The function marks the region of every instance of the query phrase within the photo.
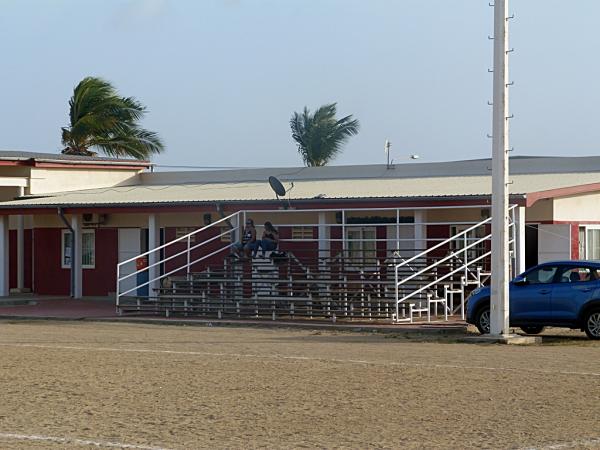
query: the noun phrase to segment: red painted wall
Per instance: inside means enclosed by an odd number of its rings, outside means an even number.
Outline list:
[[[36,228],[34,231],[34,292],[39,294],[58,295],[69,295],[70,291],[70,270],[61,268],[61,229],[53,228]]]
[[[83,296],[105,296],[115,291],[116,279],[116,268],[118,261],[118,232],[116,228],[99,228],[95,230],[95,252],[96,260],[94,269],[83,269]]]
[[[34,291],[39,294],[50,295],[70,295],[70,270],[61,268],[61,229],[53,228],[36,228],[34,234],[35,256],[34,260],[35,282]],[[118,259],[118,238],[117,229],[105,228],[95,229],[95,240],[96,260],[94,269],[83,269],[83,296],[106,296],[110,292],[114,292],[116,280],[116,267]]]

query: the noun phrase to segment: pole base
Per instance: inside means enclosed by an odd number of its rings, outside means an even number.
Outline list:
[[[471,336],[460,339],[461,342],[470,343],[482,343],[516,345],[532,345],[541,344],[542,340],[542,336],[524,336],[516,334],[496,335],[488,335]]]

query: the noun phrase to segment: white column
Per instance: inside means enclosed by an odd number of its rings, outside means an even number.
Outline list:
[[[421,252],[426,249],[427,243],[427,225],[423,224],[427,221],[427,210],[415,210],[414,215],[414,239],[415,255]]]
[[[326,226],[326,212],[319,212],[318,217],[318,224],[319,222],[318,231],[318,242],[319,258],[327,258],[330,254],[329,227]],[[320,259],[320,265],[324,265],[326,263]]]
[[[148,250],[150,251],[159,246],[159,236],[160,230],[156,213],[148,215]],[[149,280],[152,280],[158,277],[160,272],[158,264],[157,265],[148,269]],[[151,266],[159,261],[159,251],[149,253],[148,258],[148,265]],[[152,290],[160,285],[159,280],[149,283],[149,295],[151,296],[156,293]]]
[[[525,217],[525,207],[518,206],[515,210],[515,244],[514,246],[516,255],[515,256],[515,269],[516,275],[523,273],[525,270],[526,254],[525,249],[526,222]]]
[[[25,254],[24,247],[24,215],[18,215],[17,218],[17,290],[22,293],[24,289],[24,258]],[[18,197],[22,197],[24,194],[24,187],[19,187],[18,193]]]
[[[0,296],[9,296],[9,263],[10,265],[9,256],[9,216],[3,214],[0,218]]]
[[[494,26],[493,113],[492,180],[492,239],[491,312],[490,331],[492,335],[507,335],[509,331],[509,296],[508,285],[509,279],[508,210],[508,119],[508,0],[494,0]]]
[[[231,238],[233,243],[240,242],[241,242],[241,237],[240,218],[240,214],[242,214],[238,212],[234,217],[232,217],[230,221],[233,228],[233,233],[231,233]]]
[[[80,215],[74,214],[71,219],[71,226],[74,231],[74,238],[73,242],[74,250],[74,257],[71,263],[74,275],[73,298],[81,298],[83,295],[83,285],[82,254],[82,223]]]

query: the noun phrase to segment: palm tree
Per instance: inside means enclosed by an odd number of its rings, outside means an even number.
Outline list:
[[[338,120],[336,118],[336,103],[321,106],[312,115],[306,106],[301,114],[294,112],[290,121],[292,136],[298,146],[298,150],[306,166],[325,166],[340,153],[343,145],[350,137],[357,134],[359,130],[359,122],[350,115]]]
[[[70,113],[70,126],[62,128],[62,143],[66,146],[61,153],[72,155],[97,156],[97,153],[89,149],[95,148],[112,157],[130,157],[138,159],[148,159],[151,154],[160,153],[165,148],[157,133],[142,129],[137,122],[146,114],[146,108],[132,97],[121,97],[110,83],[102,79],[94,77],[86,77],[75,87],[73,95],[69,101]]]

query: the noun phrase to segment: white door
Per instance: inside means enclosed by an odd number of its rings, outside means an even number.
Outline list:
[[[550,261],[563,260],[567,260],[571,259],[571,224],[540,224],[538,227],[538,264]]]
[[[118,261],[122,262],[141,254],[141,229],[137,228],[124,228],[118,230]],[[137,284],[135,275],[121,282],[119,291],[122,293],[130,289],[134,288]],[[134,260],[133,262],[121,266],[120,277],[136,272],[136,264]],[[131,292],[130,295],[135,295],[135,292]]]

